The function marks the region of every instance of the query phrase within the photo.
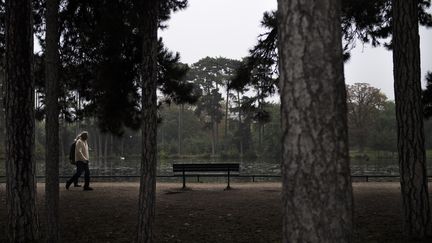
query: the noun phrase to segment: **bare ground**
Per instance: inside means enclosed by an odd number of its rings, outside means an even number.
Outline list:
[[[179,183],[157,183],[157,200],[155,236],[157,242],[281,242],[281,212],[280,195],[281,187],[279,183],[234,183],[234,190],[224,191],[224,184],[197,183],[189,184],[192,190],[182,191]],[[64,242],[132,242],[135,236],[138,204],[138,183],[132,182],[116,182],[114,183],[92,183],[94,191],[83,191],[78,188],[72,188],[67,192],[62,185],[60,194],[61,212],[61,235]],[[366,183],[356,182],[354,186],[355,216],[355,242],[408,242],[402,239],[401,226],[401,208],[399,183],[393,182],[370,182]],[[0,231],[0,242],[6,241],[4,228],[7,218],[5,198],[5,185],[0,183]],[[38,184],[38,205],[42,216],[44,211],[43,203],[44,193],[43,184]]]

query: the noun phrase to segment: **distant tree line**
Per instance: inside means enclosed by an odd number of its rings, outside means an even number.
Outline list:
[[[238,98],[232,94],[227,116],[225,112],[226,97],[222,97],[219,90],[214,91],[219,99],[214,105],[220,117],[216,125],[220,131],[215,135],[220,143],[217,147],[215,156],[229,158],[240,158],[242,151],[245,158],[253,158],[258,156],[281,158],[280,135],[281,131],[280,116],[280,103],[266,102],[263,109],[268,115],[268,120],[262,124],[254,118],[257,113],[257,108],[248,103],[238,105]],[[374,152],[397,152],[397,133],[394,101],[389,100],[380,90],[366,83],[356,83],[347,87],[348,119],[348,127],[350,150],[357,151],[361,153]],[[211,105],[202,97],[193,105],[181,105],[164,103],[159,109],[160,121],[158,127],[158,155],[162,158],[187,157],[212,157],[214,133],[209,126],[210,116],[197,111],[198,107]],[[139,132],[127,129],[122,137],[117,137],[113,135],[100,132],[97,124],[94,119],[87,119],[80,122],[60,124],[60,155],[63,163],[67,163],[66,159],[70,144],[81,129],[86,129],[90,132],[89,144],[94,162],[101,166],[113,159],[117,160],[121,157],[137,158],[139,156],[141,136]],[[36,158],[40,161],[44,158],[45,148],[44,144],[45,138],[44,121],[36,122]],[[425,119],[425,138],[427,151],[432,149],[432,119]],[[260,125],[264,131],[260,136]],[[207,60],[220,58],[208,58]],[[252,99],[248,97],[242,99]],[[239,111],[243,111],[241,115]]]

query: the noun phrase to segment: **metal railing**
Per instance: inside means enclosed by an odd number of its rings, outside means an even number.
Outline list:
[[[391,178],[395,179],[401,177],[398,175],[351,175],[352,178],[362,179],[366,182],[368,182],[372,179],[380,179]],[[254,174],[250,174],[244,175],[238,174],[240,175],[231,175],[232,177],[243,178],[250,178],[251,182],[256,182],[260,178],[281,178],[281,175],[276,175]],[[140,178],[140,175],[91,175],[91,179],[129,179]],[[186,174],[185,176],[188,178],[196,178],[196,182],[201,182],[201,178],[206,177],[226,177],[226,174]],[[179,178],[184,175],[178,174],[167,174],[165,175],[157,175],[157,178]],[[62,179],[67,179],[71,177],[71,175],[60,175],[59,178]],[[4,183],[6,179],[6,176],[0,176],[0,183]],[[38,179],[43,179],[46,177],[42,175],[39,175],[35,177]],[[428,176],[428,179],[431,180],[432,176]]]

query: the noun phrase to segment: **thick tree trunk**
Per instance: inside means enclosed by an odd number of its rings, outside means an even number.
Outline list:
[[[46,134],[46,152],[45,156],[46,164],[46,174],[45,199],[47,226],[47,242],[55,243],[59,242],[59,160],[59,111],[58,98],[59,94],[58,87],[59,87],[58,80],[59,55],[58,51],[59,31],[58,16],[59,4],[59,0],[47,0],[46,25],[46,61],[45,65],[46,91],[46,122],[45,126]]]
[[[5,130],[5,121],[3,101],[4,101],[3,96],[4,98],[4,89],[5,85],[4,84],[5,81],[4,76],[5,78],[4,67],[5,63],[3,62],[4,58],[2,57],[1,56],[0,71],[0,154],[4,154],[4,150]],[[1,161],[1,157],[0,159]]]
[[[281,106],[283,137],[283,161],[282,165],[283,181],[282,206],[283,204],[283,242],[352,242],[352,209],[353,208],[347,137],[347,115],[346,95],[343,72],[340,15],[340,0],[323,1],[307,0],[279,0],[279,39]]]
[[[32,11],[31,0],[23,1],[7,0],[6,5],[6,72],[5,105],[6,147],[7,204],[8,214],[7,233],[9,242],[36,242],[38,238],[38,220],[35,200],[36,196],[35,162],[34,153],[34,80],[32,72],[33,38],[31,15]]]
[[[398,147],[403,211],[404,229],[407,236],[411,238],[424,238],[431,233],[431,216],[428,192],[428,186],[426,170],[426,160],[424,144],[423,112],[422,108],[421,97],[420,55],[417,8],[418,1],[393,0],[393,54],[395,89],[396,112],[398,131]]]
[[[141,171],[140,189],[139,198],[138,227],[137,242],[153,242],[154,238],[153,231],[155,215],[156,179],[157,153],[157,98],[156,94],[157,86],[157,44],[158,14],[159,0],[149,0],[142,2],[143,9],[142,10],[141,22],[142,26],[140,30],[143,38],[143,48],[142,79],[142,146]]]

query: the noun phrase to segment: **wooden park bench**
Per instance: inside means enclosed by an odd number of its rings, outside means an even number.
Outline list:
[[[226,190],[227,190],[231,189],[230,184],[230,176],[232,172],[237,173],[239,172],[239,168],[240,168],[238,163],[212,163],[210,164],[173,164],[173,172],[176,173],[182,173],[183,181],[183,189],[186,189],[186,173],[190,172],[201,173],[206,173],[206,175],[210,175],[209,173],[215,172],[218,173],[226,173],[227,177],[227,185]]]

